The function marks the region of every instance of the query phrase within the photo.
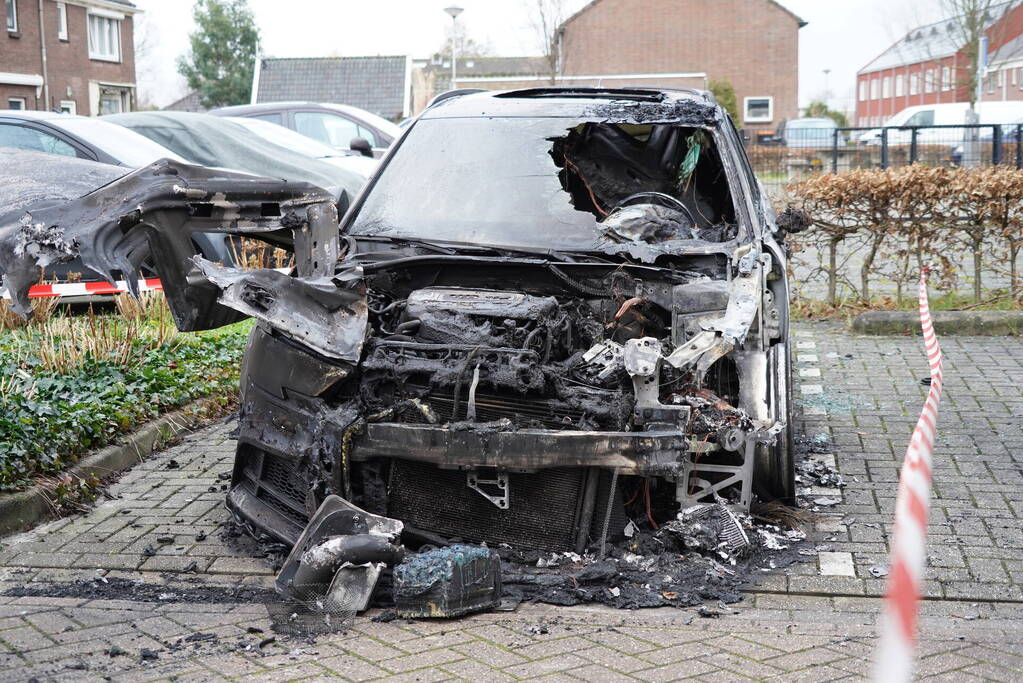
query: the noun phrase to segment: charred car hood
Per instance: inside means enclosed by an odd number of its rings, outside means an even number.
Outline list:
[[[109,282],[124,278],[135,295],[142,263],[153,262],[158,270],[176,325],[183,331],[210,329],[253,315],[324,356],[354,362],[360,355],[366,328],[366,300],[359,266],[352,264],[338,268],[337,212],[332,195],[313,185],[260,178],[162,160],[118,178],[112,169],[43,154],[3,153],[11,162],[0,175],[0,185],[9,196],[0,196],[0,206],[16,207],[0,216],[0,277],[17,313],[29,314],[28,291],[48,265],[77,259]],[[205,232],[258,237],[277,245],[293,247],[297,251],[296,278],[270,269],[243,270],[219,266],[196,256],[192,235]],[[67,199],[68,193],[87,191],[81,197]],[[65,171],[73,180],[64,183]]]

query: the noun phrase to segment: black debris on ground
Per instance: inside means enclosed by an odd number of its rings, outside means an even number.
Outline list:
[[[585,554],[520,551],[506,546],[496,548],[502,559],[502,581],[505,598],[559,605],[595,603],[623,609],[672,606],[685,607],[716,601],[731,604],[742,600],[741,588],[756,583],[758,574],[805,560],[798,551],[808,545],[804,532],[784,529],[774,525],[754,523],[749,517],[739,516],[749,543],[741,552],[729,552],[727,541],[722,540],[722,531],[729,521],[720,506],[700,506],[705,510],[697,514],[680,513],[680,519],[664,524],[656,531],[638,531],[630,538],[607,546],[605,558],[599,558],[599,546],[593,546]]]
[[[819,460],[812,460],[808,459],[799,464],[795,475],[797,487],[810,487],[845,488],[847,484],[835,468]]]

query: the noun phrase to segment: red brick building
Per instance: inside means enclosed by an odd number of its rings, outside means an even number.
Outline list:
[[[0,0],[5,5],[6,31],[0,37],[0,109],[62,110],[83,115],[94,115],[133,110],[135,98],[135,77],[133,15],[139,11],[130,1],[122,0]]]
[[[594,0],[562,24],[560,36],[560,73],[565,79],[586,76],[602,76],[604,85],[694,85],[692,74],[703,74],[707,80],[728,80],[735,90],[742,125],[772,127],[785,118],[798,116],[798,32],[805,22],[774,0]]]
[[[553,80],[544,57],[459,59],[456,88],[512,89],[550,85],[567,86],[652,86],[706,88],[710,80],[728,80],[735,90],[741,120],[735,124],[772,128],[782,119],[798,116],[798,30],[806,23],[774,0],[593,0],[561,24],[557,39],[558,67]],[[437,79],[416,104],[447,88],[450,63],[422,68],[423,73],[436,73]]]
[[[858,72],[856,92],[856,126],[878,126],[891,116],[910,106],[969,101],[968,76],[970,61],[965,53],[957,20],[947,19],[915,28]],[[986,21],[989,66],[982,89],[982,100],[1023,99],[1023,1],[1014,0],[993,6]]]

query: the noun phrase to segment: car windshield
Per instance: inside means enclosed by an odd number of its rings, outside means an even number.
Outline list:
[[[553,118],[445,118],[419,120],[393,155],[348,226],[348,233],[513,247],[587,251],[612,249],[613,243],[663,243],[678,240],[724,241],[734,237],[737,229],[728,181],[709,131],[666,124],[613,124]],[[409,178],[424,178],[428,182],[409,182]]]
[[[283,126],[254,118],[248,117],[224,117],[230,121],[242,125],[263,139],[302,154],[316,158],[334,157],[341,156],[337,150],[291,130]]]
[[[74,136],[103,151],[127,166],[135,168],[145,166],[159,159],[170,158],[179,161],[184,161],[181,157],[165,147],[135,132],[108,122],[86,117],[70,117],[53,120],[53,123]]]

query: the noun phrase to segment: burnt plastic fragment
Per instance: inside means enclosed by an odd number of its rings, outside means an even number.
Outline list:
[[[499,605],[502,591],[500,557],[493,551],[483,546],[454,545],[410,556],[401,564],[395,567],[393,576],[395,609],[398,615],[405,617],[454,617],[495,608]]]
[[[293,548],[276,579],[276,587],[281,600],[267,605],[275,631],[303,635],[340,631],[346,629],[356,613],[366,608],[383,568],[402,559],[404,551],[398,542],[403,526],[400,521],[368,513],[337,496],[331,495],[326,498]]]

